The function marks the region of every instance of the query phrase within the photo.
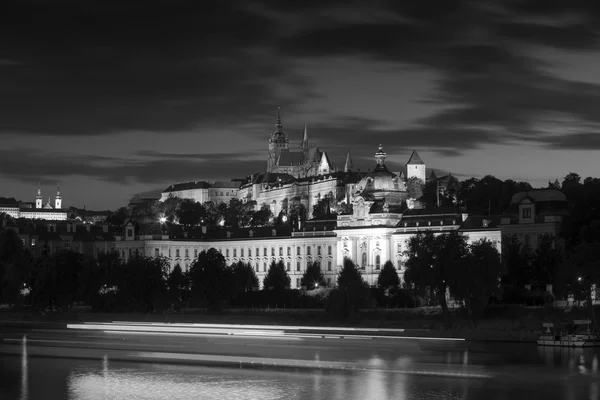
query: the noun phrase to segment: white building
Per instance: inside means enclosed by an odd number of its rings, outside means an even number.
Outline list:
[[[18,205],[0,205],[0,213],[5,213],[15,219],[23,218],[28,219],[57,220],[67,220],[68,215],[67,210],[62,209],[62,198],[60,193],[60,189],[58,186],[53,207],[50,196],[45,206],[43,203],[41,188],[38,184],[37,196],[36,194],[35,208],[33,203],[22,203]]]
[[[457,230],[467,235],[470,243],[486,238],[496,244],[498,251],[501,251],[501,235],[496,218],[466,215],[453,209],[415,210],[402,210],[405,191],[398,176],[388,171],[385,162],[385,154],[380,148],[376,156],[377,167],[359,181],[350,199],[353,205],[353,213],[349,215],[339,215],[333,225],[317,221],[309,222],[300,232],[292,228],[278,228],[240,229],[209,231],[204,226],[200,232],[192,232],[180,239],[170,239],[158,231],[142,233],[131,220],[125,225],[123,236],[117,237],[116,248],[124,260],[136,252],[148,256],[164,256],[168,258],[172,267],[178,264],[186,271],[201,251],[215,248],[223,254],[228,264],[240,261],[249,262],[254,268],[261,283],[271,262],[283,260],[291,279],[292,288],[299,288],[302,275],[309,261],[319,261],[327,282],[335,286],[337,274],[345,256],[354,260],[361,270],[364,278],[368,283],[374,285],[384,263],[390,259],[403,279],[403,255],[410,237],[419,232],[432,231],[441,234]],[[309,187],[321,187],[321,194],[328,190],[338,190],[338,179],[325,177],[310,178],[315,180]],[[285,186],[280,182],[277,188],[271,189],[261,187],[258,196],[263,196],[266,202],[272,201],[276,211],[282,196],[269,197],[272,192]],[[301,186],[296,180],[287,184],[291,190],[299,191]],[[310,200],[311,189],[306,188]]]

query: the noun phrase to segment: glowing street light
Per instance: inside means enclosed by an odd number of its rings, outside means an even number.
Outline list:
[[[160,223],[164,224],[165,222],[166,224],[167,218],[163,216],[164,217],[160,217],[159,219]]]
[[[284,223],[287,222],[288,218],[287,215],[284,215],[282,218],[282,220]]]
[[[223,220],[225,219],[221,219],[219,222],[219,226],[224,226],[225,221]]]

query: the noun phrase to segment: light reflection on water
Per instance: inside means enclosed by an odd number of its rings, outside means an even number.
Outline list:
[[[490,370],[495,372],[496,379],[464,379],[417,376],[382,370],[393,366],[403,369],[412,368],[421,361],[418,357],[401,357],[391,360],[374,354],[364,363],[372,370],[356,371],[306,371],[296,372],[273,370],[228,368],[214,368],[184,365],[116,362],[104,357],[98,361],[28,357],[26,337],[21,342],[20,364],[15,357],[0,357],[0,364],[9,368],[0,372],[0,392],[7,388],[8,397],[0,396],[1,400],[51,398],[66,398],[76,400],[101,399],[184,399],[194,398],[227,400],[232,399],[341,399],[345,400],[362,399],[511,399],[600,399],[600,376],[598,372],[598,351],[586,349],[548,348],[532,348],[532,354],[538,359],[522,364],[506,362]],[[455,351],[437,354],[438,365],[443,364],[457,372],[473,366],[468,362],[481,364],[484,359],[498,361],[497,353]],[[9,386],[9,382],[2,382],[2,376],[14,376],[14,390]]]

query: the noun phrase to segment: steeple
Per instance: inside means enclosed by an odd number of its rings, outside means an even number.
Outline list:
[[[282,131],[282,125],[280,112],[280,108],[278,107],[277,113],[276,128],[275,132],[277,133],[281,133]]]
[[[36,209],[41,209],[43,206],[43,199],[42,199],[40,183],[38,181],[38,186],[36,198]]]
[[[407,161],[407,165],[423,165],[424,163],[420,158],[416,150],[413,150],[408,162]]]
[[[58,184],[57,186],[57,193],[55,199],[55,209],[61,209],[62,204],[62,201],[60,193],[60,188]]]
[[[350,151],[348,151],[345,164],[344,171],[345,172],[350,172],[353,168],[353,163],[351,157]]]
[[[308,137],[307,126],[305,122],[302,144],[301,146],[303,151],[307,151],[309,150],[309,146]]]
[[[387,170],[387,168],[385,164],[385,159],[387,158],[387,154],[383,151],[382,146],[380,143],[379,148],[377,153],[375,153],[375,157],[377,165],[375,169],[376,170]]]

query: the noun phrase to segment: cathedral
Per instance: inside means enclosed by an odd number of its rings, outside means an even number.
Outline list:
[[[277,115],[276,129],[271,135],[269,141],[269,150],[267,166],[267,172],[272,173],[281,173],[288,174],[297,179],[302,178],[323,175],[336,171],[330,161],[326,153],[322,151],[317,147],[310,147],[308,137],[307,127],[305,124],[303,137],[299,151],[290,151],[289,144],[289,139],[283,131],[283,126],[279,109]]]

